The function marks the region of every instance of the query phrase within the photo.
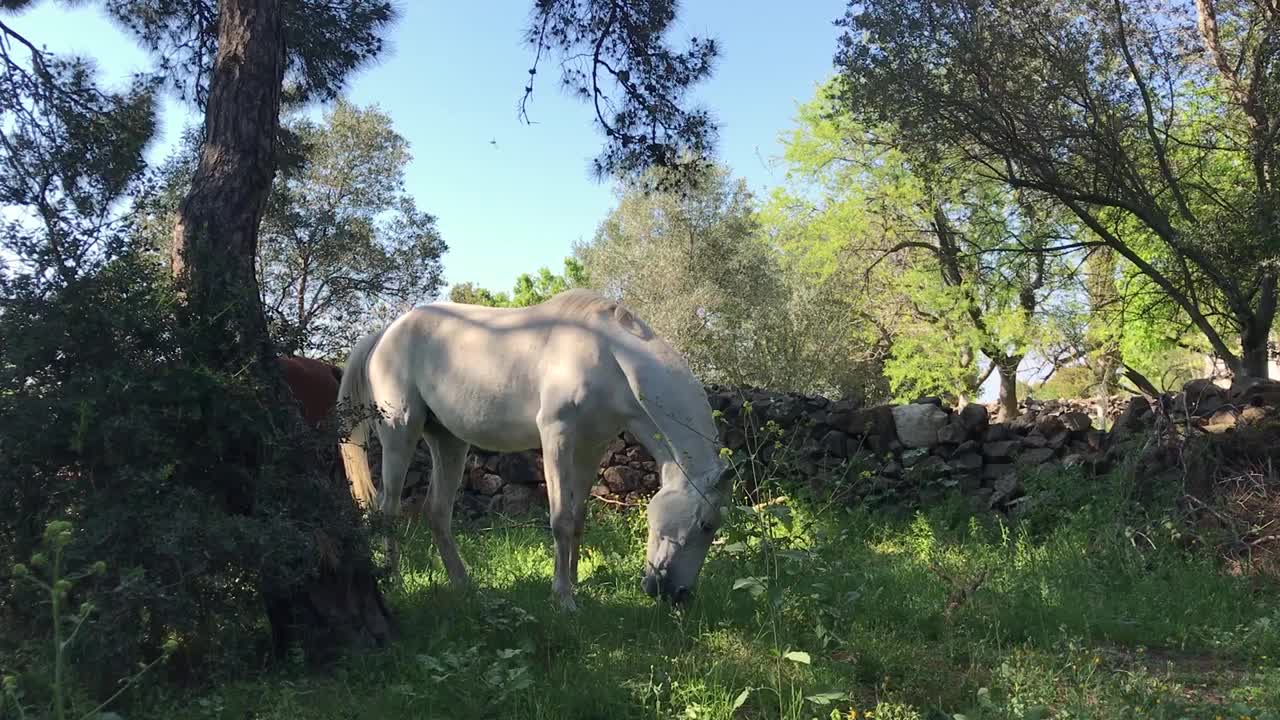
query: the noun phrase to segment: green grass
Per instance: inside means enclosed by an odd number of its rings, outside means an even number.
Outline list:
[[[1221,574],[1212,559],[1178,550],[1174,541],[1147,529],[1137,533],[1117,519],[1123,494],[1106,508],[1077,501],[1078,511],[1044,508],[1017,526],[973,518],[954,504],[901,522],[794,501],[787,530],[775,522],[761,532],[761,514],[739,513],[709,557],[695,603],[682,613],[655,604],[639,590],[644,518],[595,507],[589,521],[576,616],[555,611],[550,590],[552,561],[550,533],[532,526],[460,528],[460,546],[477,587],[463,594],[448,587],[425,526],[408,527],[402,584],[388,590],[402,635],[390,649],[352,655],[325,673],[285,666],[254,678],[150,700],[129,717],[236,718],[528,718],[820,718],[847,717],[904,718],[1280,718],[1280,607],[1275,586]],[[1063,494],[1063,478],[1042,480],[1045,498]],[[953,604],[954,591],[986,577],[968,597]],[[1115,488],[1095,487],[1089,492],[1109,496]]]

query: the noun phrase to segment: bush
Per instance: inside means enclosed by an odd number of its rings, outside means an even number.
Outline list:
[[[345,550],[368,541],[353,503],[333,486],[341,475],[332,451],[334,435],[316,436],[281,407],[265,407],[252,372],[233,377],[189,361],[181,353],[184,337],[171,312],[176,304],[165,275],[140,255],[126,255],[107,264],[104,269],[49,293],[32,282],[12,279],[0,288],[0,424],[0,569],[25,560],[37,549],[48,520],[70,520],[78,530],[66,553],[72,567],[105,560],[107,572],[86,580],[75,589],[93,597],[96,611],[73,649],[73,659],[98,678],[102,667],[129,667],[157,656],[166,645],[178,645],[172,669],[206,675],[211,668],[247,658],[263,628],[262,593],[283,593],[320,568],[326,558],[353,556]],[[48,617],[28,588],[0,582],[0,627],[13,629],[0,648],[7,657],[32,639],[51,636]]]

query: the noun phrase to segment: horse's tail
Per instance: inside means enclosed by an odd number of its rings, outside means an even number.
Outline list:
[[[376,495],[366,449],[372,419],[369,415],[370,394],[367,365],[370,353],[382,335],[382,331],[362,337],[352,349],[342,374],[338,395],[338,409],[356,413],[355,420],[345,441],[339,445],[344,467],[355,498],[362,507],[371,507]]]

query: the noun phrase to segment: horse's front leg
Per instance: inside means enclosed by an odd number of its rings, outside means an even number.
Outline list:
[[[556,423],[542,428],[542,444],[550,513],[550,522],[555,546],[553,591],[561,608],[568,611],[576,610],[574,595],[576,557],[581,536],[580,526],[577,519],[585,503],[585,493],[580,490],[581,480],[577,476],[571,438],[564,424]]]

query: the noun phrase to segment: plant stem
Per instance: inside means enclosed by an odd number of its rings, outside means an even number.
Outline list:
[[[63,551],[61,547],[55,547],[54,554],[51,593],[51,603],[55,645],[54,665],[54,684],[53,689],[55,716],[58,720],[65,720],[65,701],[63,691],[64,659],[64,650],[62,638],[60,590],[58,585],[61,574],[61,563]]]

